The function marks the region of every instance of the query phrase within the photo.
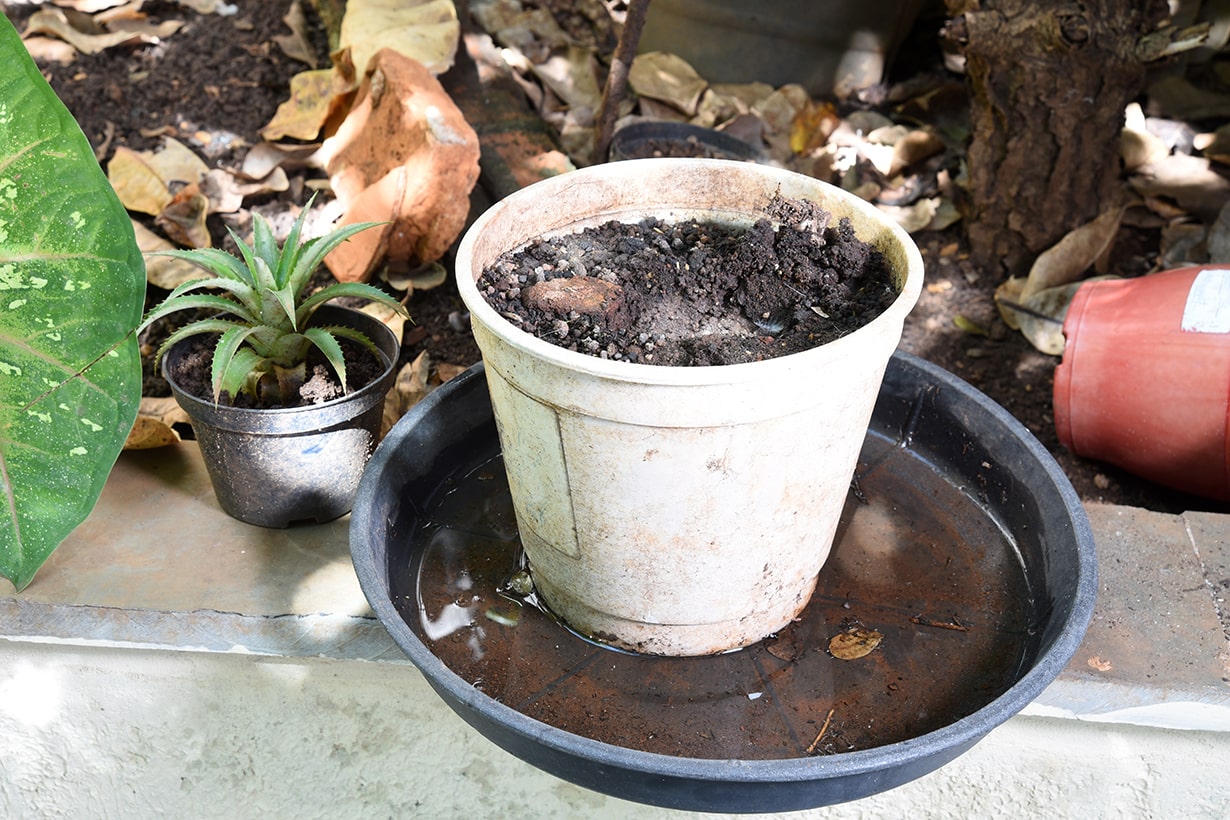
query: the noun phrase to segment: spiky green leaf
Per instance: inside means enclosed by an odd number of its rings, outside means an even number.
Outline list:
[[[340,380],[343,392],[347,390],[347,376],[343,353],[339,343],[329,329],[318,327],[306,329],[303,334],[321,351]]]
[[[359,232],[388,223],[364,222],[339,228],[326,235],[312,239],[303,245],[290,275],[288,283],[294,292],[301,292],[313,273],[317,269],[329,252],[340,244]]]
[[[346,283],[334,283],[310,295],[300,303],[297,314],[298,326],[304,326],[318,307],[330,301],[344,296],[363,298],[388,307],[404,317],[409,315],[401,303],[376,287],[364,283],[348,282]]]
[[[222,333],[214,350],[211,367],[211,380],[214,402],[218,401],[223,391],[229,392],[233,397],[251,386],[250,377],[254,375],[263,359],[254,351],[243,347],[244,341],[253,333],[253,328],[246,326],[235,326]]]
[[[189,250],[178,249],[150,252],[148,256],[166,256],[185,260],[220,278],[244,283],[253,288],[256,284],[247,267],[233,255],[215,248],[200,248]]]

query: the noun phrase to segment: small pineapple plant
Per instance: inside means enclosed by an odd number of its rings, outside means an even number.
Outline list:
[[[305,242],[300,239],[305,217],[313,202],[313,195],[296,220],[280,249],[269,222],[254,213],[252,245],[247,244],[228,228],[242,258],[215,248],[162,251],[156,254],[184,259],[214,275],[181,284],[145,316],[138,331],[173,313],[188,310],[214,310],[217,314],[194,321],[171,334],[157,351],[157,361],[177,342],[195,335],[218,334],[210,374],[215,404],[225,392],[233,400],[245,394],[261,407],[293,405],[307,376],[306,360],[313,347],[321,352],[346,390],[347,373],[340,339],[352,339],[380,359],[379,348],[363,332],[344,326],[310,327],[309,322],[319,307],[339,297],[354,296],[377,302],[407,316],[404,306],[376,287],[360,283],[334,283],[309,294],[306,289],[312,274],[331,250],[357,233],[382,224],[371,222],[347,226]],[[209,288],[223,293],[200,293]]]

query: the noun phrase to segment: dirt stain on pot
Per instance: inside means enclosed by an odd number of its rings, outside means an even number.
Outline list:
[[[700,658],[649,657],[610,650],[571,633],[533,603],[531,578],[525,574],[511,501],[499,457],[468,473],[458,472],[423,513],[411,538],[412,565],[392,569],[392,596],[407,623],[450,669],[487,695],[531,717],[575,734],[631,749],[695,758],[782,759],[862,750],[915,738],[972,714],[1006,691],[1030,666],[1038,650],[1037,624],[1043,620],[1015,546],[966,489],[891,440],[874,434],[867,439],[858,475],[861,498],[850,493],[834,547],[809,606],[787,629],[741,651]],[[461,608],[470,614],[463,624],[451,620]],[[448,631],[432,627],[450,619]]]

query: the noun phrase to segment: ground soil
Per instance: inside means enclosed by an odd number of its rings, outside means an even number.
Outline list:
[[[873,320],[895,300],[896,290],[887,260],[878,251],[855,237],[848,219],[830,224],[830,215],[813,203],[777,197],[769,204],[767,216],[748,228],[686,221],[668,223],[652,218],[633,224],[614,222],[538,241],[502,256],[479,278],[478,287],[495,310],[528,332],[557,346],[607,359],[654,365],[687,366],[725,365],[762,360],[798,352],[838,339]]]
[[[289,32],[282,21],[290,2],[235,0],[237,15],[199,15],[176,3],[147,2],[141,10],[154,20],[172,18],[187,21],[183,30],[159,44],[112,48],[95,55],[79,55],[71,65],[41,65],[53,87],[81,125],[104,166],[118,144],[145,151],[160,146],[163,135],[180,138],[217,166],[236,167],[248,147],[260,141],[258,132],[289,94],[289,78],[307,67],[283,55],[271,38]],[[935,362],[981,389],[1023,423],[1053,453],[1083,499],[1135,505],[1157,510],[1220,509],[1213,502],[1177,494],[1114,468],[1075,457],[1058,444],[1051,411],[1051,388],[1056,358],[1041,354],[999,321],[992,297],[999,273],[976,269],[969,264],[960,225],[944,232],[916,234],[927,266],[927,282],[918,305],[907,321],[901,348]],[[434,362],[469,366],[480,358],[466,324],[465,310],[452,283],[413,294],[408,306],[416,324],[405,331],[403,361],[428,350]],[[1156,242],[1133,233],[1116,245],[1121,270],[1150,270]],[[0,7],[21,32],[24,20],[39,7],[0,1]],[[323,65],[327,48],[318,26],[312,35]],[[211,232],[223,237],[222,221],[211,216]],[[293,191],[281,196],[289,203],[300,192]]]

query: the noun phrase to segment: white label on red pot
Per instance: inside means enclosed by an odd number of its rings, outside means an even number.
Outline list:
[[[1219,333],[1230,333],[1230,269],[1209,269],[1200,271],[1191,285],[1182,318],[1181,330],[1188,332]]]

